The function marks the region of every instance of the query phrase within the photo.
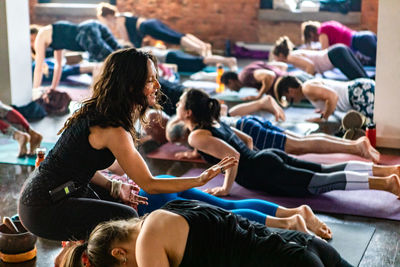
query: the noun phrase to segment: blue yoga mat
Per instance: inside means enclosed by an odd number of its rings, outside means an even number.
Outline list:
[[[18,155],[19,150],[19,146],[17,142],[11,139],[7,139],[3,138],[1,139],[0,140],[0,163],[7,164],[12,164],[23,165],[34,166],[35,164],[36,157],[35,156],[29,157],[23,157],[19,158]],[[46,154],[54,147],[54,143],[41,142],[41,147],[46,148]]]

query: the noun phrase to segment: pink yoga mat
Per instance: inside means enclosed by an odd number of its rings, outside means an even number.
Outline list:
[[[192,159],[178,159],[175,157],[175,153],[185,151],[189,151],[190,149],[184,146],[179,145],[171,143],[166,143],[161,146],[157,149],[151,152],[146,155],[148,158],[159,159],[168,160],[181,161],[197,163],[205,163],[205,162],[202,158]]]
[[[381,218],[396,220],[400,220],[400,202],[395,195],[383,191],[369,190],[339,191],[334,191],[316,196],[312,196],[303,198],[291,197],[282,197],[270,195],[264,192],[247,189],[235,183],[234,184],[230,195],[223,198],[230,199],[244,199],[253,198],[262,199],[288,207],[295,207],[304,204],[309,205],[313,210],[322,212],[353,215]],[[303,159],[327,163],[332,163],[346,161],[360,158],[359,157],[345,154],[308,154],[299,157]],[[201,189],[210,188],[223,185],[223,176],[219,175],[204,186],[198,188]],[[400,156],[383,155],[382,160],[382,164],[400,164]],[[193,169],[182,176],[186,177],[199,175],[204,169]]]

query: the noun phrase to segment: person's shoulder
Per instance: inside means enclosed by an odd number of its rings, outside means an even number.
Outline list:
[[[165,234],[165,231],[169,229],[172,225],[176,225],[178,221],[182,220],[182,217],[180,215],[161,209],[159,209],[152,212],[146,217],[144,225],[145,229],[148,230],[154,234],[157,233],[161,233]]]

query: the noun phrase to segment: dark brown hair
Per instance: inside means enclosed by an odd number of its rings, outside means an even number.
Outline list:
[[[134,124],[139,118],[142,123],[146,124],[145,113],[149,105],[147,98],[144,91],[148,77],[148,61],[151,60],[157,70],[157,63],[155,57],[147,52],[139,51],[134,48],[120,49],[107,57],[104,63],[102,73],[93,88],[93,94],[91,98],[83,102],[82,107],[75,112],[66,122],[64,126],[59,133],[71,126],[77,119],[82,117],[88,119],[91,125],[97,125],[101,127],[121,127],[130,132],[136,141],[136,132],[134,128]],[[157,92],[157,99],[161,98],[161,93],[159,89]],[[158,109],[162,109],[158,103],[153,108]]]
[[[279,54],[283,54],[286,58],[289,54],[291,50],[292,51],[294,46],[293,44],[287,36],[282,36],[276,41],[275,46],[273,49],[273,53],[275,56],[279,56]]]
[[[208,97],[210,96],[202,91],[197,89],[190,89],[185,93],[184,100],[184,106],[186,110],[192,110],[192,121],[196,124],[201,128],[206,128],[211,127],[214,120],[219,121],[220,111],[220,103],[216,99]]]
[[[314,33],[314,35],[318,33],[318,29],[320,26],[320,22],[314,21],[306,21],[301,24],[302,36],[304,44],[305,43],[310,43],[312,40],[312,36]]]

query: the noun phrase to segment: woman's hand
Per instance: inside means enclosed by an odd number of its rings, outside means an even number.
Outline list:
[[[218,174],[223,173],[229,168],[230,168],[238,164],[238,160],[234,157],[224,157],[218,164],[214,165],[206,170],[199,176],[200,182],[203,186],[205,184],[213,178],[217,176]]]
[[[215,187],[211,189],[205,189],[204,192],[205,192],[212,195],[217,196],[227,196],[229,193],[225,188],[221,187]]]
[[[147,197],[145,197],[141,196],[135,193],[139,191],[139,187],[126,183],[122,183],[121,188],[119,195],[120,200],[124,203],[128,205],[136,207],[137,205],[142,204],[146,205],[148,204],[147,199],[148,201]]]

